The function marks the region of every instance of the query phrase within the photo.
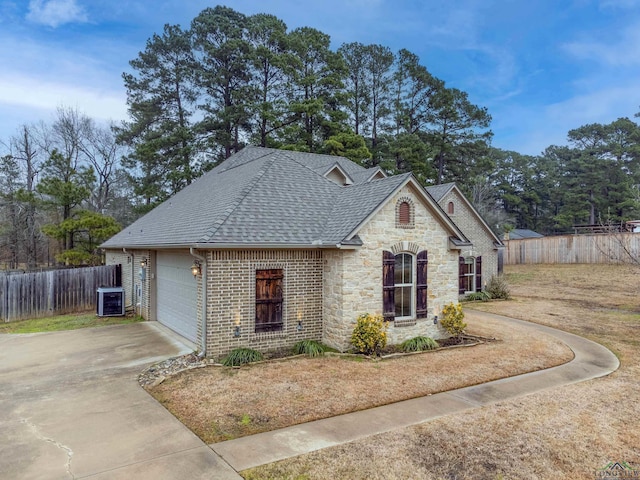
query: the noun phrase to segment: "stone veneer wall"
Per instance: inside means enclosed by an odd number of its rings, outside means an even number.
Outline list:
[[[207,252],[207,355],[215,358],[223,356],[235,348],[247,347],[262,351],[269,349],[292,346],[296,342],[303,339],[321,340],[323,308],[323,252],[319,250],[274,250],[252,251],[220,250]],[[283,330],[279,332],[255,333],[255,272],[260,269],[283,269]],[[237,324],[240,328],[240,337],[234,337],[234,329]],[[298,321],[302,322],[302,330],[298,330]]]
[[[126,253],[121,250],[107,250],[105,254],[106,265],[122,265],[122,285],[125,291],[125,305],[130,308],[135,308],[135,313],[140,315],[147,320],[150,320],[150,285],[154,268],[149,250],[127,250]],[[146,258],[149,264],[145,281],[141,281],[139,276],[140,264],[143,258]]]
[[[433,319],[435,314],[441,315],[441,309],[446,303],[458,301],[458,251],[449,250],[449,234],[434,217],[424,204],[418,193],[408,185],[394,196],[358,233],[364,244],[360,249],[325,252],[324,314],[325,322],[323,342],[343,351],[349,348],[349,340],[358,315],[366,312],[379,314],[382,310],[382,250],[409,251],[416,254],[418,250],[428,250],[428,318],[412,321],[392,322],[388,330],[390,344],[396,344],[419,335],[429,336],[435,339],[446,337],[448,333],[438,324],[434,326]],[[407,199],[413,202],[415,219],[414,228],[396,227],[396,203]]]
[[[475,215],[466,205],[466,204],[456,191],[452,190],[441,199],[439,203],[446,211],[447,204],[451,201],[454,205],[454,215],[448,215],[473,244],[472,248],[463,248],[460,255],[466,257],[471,256],[475,257],[482,256],[482,281],[483,285],[494,275],[498,273],[498,253],[494,245],[494,239],[486,230],[479,219]]]

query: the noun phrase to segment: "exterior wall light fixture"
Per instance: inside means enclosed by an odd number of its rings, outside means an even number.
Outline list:
[[[195,260],[191,267],[191,272],[194,277],[201,274],[201,266],[200,262],[201,261]]]

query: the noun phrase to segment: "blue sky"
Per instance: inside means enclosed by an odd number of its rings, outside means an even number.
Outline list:
[[[325,0],[313,2],[298,0],[229,0],[223,4],[245,14],[270,13],[284,20],[290,30],[307,25],[330,35],[335,49],[344,42],[379,43],[396,51],[404,47],[418,55],[430,72],[445,81],[448,86],[465,90],[473,103],[487,107],[493,118],[494,146],[529,154],[538,154],[549,145],[565,143],[567,131],[588,123],[608,123],[620,117],[631,117],[640,110],[640,0],[461,0],[454,2],[430,0]],[[126,118],[126,96],[121,76],[152,34],[161,32],[164,23],[186,26],[202,10],[217,3],[198,0],[0,0],[0,141],[6,141],[22,123],[50,122],[57,106],[74,107],[98,120],[120,120]]]

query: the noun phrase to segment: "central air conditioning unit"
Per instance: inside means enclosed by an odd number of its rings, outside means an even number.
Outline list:
[[[120,287],[101,287],[97,289],[97,300],[96,305],[97,315],[101,317],[108,316],[125,316],[125,299],[124,288]]]

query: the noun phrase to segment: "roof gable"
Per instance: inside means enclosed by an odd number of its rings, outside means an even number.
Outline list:
[[[231,157],[104,243],[102,248],[141,247],[187,247],[208,248],[232,246],[284,247],[358,245],[357,230],[403,185],[410,181],[421,193],[431,208],[438,209],[437,205],[410,174],[387,177],[378,169],[366,169],[345,158],[255,147],[248,147]],[[441,210],[436,215],[454,236],[465,237]],[[345,186],[337,184],[325,175],[336,171],[353,182]]]
[[[336,162],[327,172],[323,174],[324,177],[330,180],[339,185],[352,185],[354,182],[352,178],[340,167],[339,163]]]
[[[398,175],[371,183],[371,185],[379,184],[380,185],[385,184],[387,180],[394,180],[394,183],[387,182],[393,187],[374,209],[347,235],[347,239],[358,234],[362,227],[382,209],[393,197],[399,190],[408,185],[413,188],[418,197],[433,216],[449,233],[455,240],[453,243],[463,245],[469,244],[469,240],[457,226],[444,212],[438,203],[432,198],[411,173]]]
[[[469,210],[472,215],[481,225],[484,231],[492,238],[494,243],[498,246],[502,246],[503,242],[499,239],[487,223],[459,188],[456,183],[451,183],[429,187],[427,187],[427,190],[440,203],[446,195],[453,192],[460,200],[465,207]]]

